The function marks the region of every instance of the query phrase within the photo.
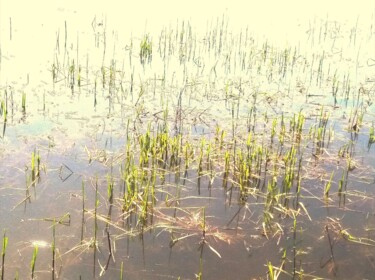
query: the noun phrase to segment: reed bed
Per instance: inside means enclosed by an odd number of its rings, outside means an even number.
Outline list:
[[[357,150],[366,141],[368,153],[374,141],[374,122],[371,110],[373,87],[351,74],[349,67],[343,67],[345,58],[331,50],[345,46],[348,41],[357,48],[356,29],[345,39],[326,35],[335,29],[328,20],[309,29],[307,42],[312,47],[308,51],[297,46],[278,44],[268,40],[257,40],[247,28],[236,33],[229,30],[224,16],[218,19],[202,34],[196,32],[189,22],[178,23],[175,29],[166,27],[157,34],[146,34],[123,41],[106,30],[105,22],[95,26],[95,48],[90,55],[81,53],[82,37],[70,38],[65,20],[65,43],[57,39],[47,85],[53,97],[82,102],[73,113],[65,111],[61,127],[67,129],[71,123],[79,123],[82,136],[75,139],[70,149],[64,142],[57,147],[43,142],[34,149],[26,169],[26,197],[12,209],[28,202],[33,210],[45,196],[67,204],[64,214],[32,218],[27,221],[52,225],[50,276],[54,279],[71,275],[69,271],[77,263],[85,266],[79,272],[81,279],[107,277],[128,278],[132,271],[128,264],[132,244],[138,244],[142,256],[138,259],[145,266],[149,239],[163,241],[158,253],[185,248],[195,261],[187,270],[185,278],[210,279],[213,272],[206,263],[213,259],[225,259],[229,247],[244,243],[247,253],[265,248],[256,263],[264,266],[249,276],[271,279],[286,277],[308,279],[338,275],[335,242],[353,243],[363,246],[374,246],[373,230],[366,238],[362,230],[353,235],[337,213],[350,213],[363,204],[369,216],[368,204],[373,203],[373,193],[356,188],[356,184],[370,184],[372,169]],[[36,114],[32,106],[37,102],[42,114],[47,114],[53,104],[45,94],[36,102],[28,91],[26,111],[26,90],[3,90],[0,106],[3,128],[2,139],[6,138],[5,125],[15,126],[14,118],[21,116],[22,120],[27,120]],[[329,261],[322,266],[308,253],[316,249],[303,242],[304,238],[317,243],[316,248],[321,250],[319,228],[329,241]],[[48,192],[51,181],[63,185],[81,183],[66,196],[66,191]],[[31,262],[31,280],[43,273],[36,269],[39,246],[35,245]],[[5,260],[8,240],[4,232],[2,256],[2,280],[6,274]],[[49,157],[58,158],[60,168],[48,167],[55,163]],[[84,110],[89,102],[94,109],[90,116]],[[59,154],[63,151],[74,156],[64,158]],[[170,274],[176,278],[181,276],[171,270]],[[320,271],[329,264],[334,268]],[[125,45],[121,52],[115,49]],[[329,214],[320,214],[322,208]],[[69,236],[66,227],[74,233]],[[74,207],[72,201],[80,201]],[[32,186],[34,197],[29,193]]]

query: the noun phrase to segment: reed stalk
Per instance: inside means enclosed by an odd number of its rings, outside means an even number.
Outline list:
[[[34,247],[31,263],[30,262],[31,270],[31,279],[34,279],[35,273],[35,269],[36,261],[38,253],[38,246],[36,245],[34,245]]]
[[[1,275],[1,280],[4,280],[5,278],[5,259],[6,251],[8,244],[8,236],[7,238],[5,230],[3,235],[2,250],[2,258]]]

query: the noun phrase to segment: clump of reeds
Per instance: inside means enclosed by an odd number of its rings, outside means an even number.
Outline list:
[[[150,35],[145,35],[140,44],[140,54],[139,52],[140,60],[141,64],[144,65],[146,61],[147,62],[150,63],[152,59],[152,42],[149,36]]]

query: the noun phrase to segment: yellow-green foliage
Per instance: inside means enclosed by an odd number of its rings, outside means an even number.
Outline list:
[[[140,47],[140,61],[142,65],[146,62],[146,59],[149,62],[151,62],[152,56],[152,42],[148,35],[145,35],[141,42]]]

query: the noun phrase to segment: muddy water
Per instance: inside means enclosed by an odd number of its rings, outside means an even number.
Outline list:
[[[0,144],[0,171],[1,227],[9,238],[5,263],[5,278],[19,276],[19,280],[30,277],[30,263],[34,246],[39,248],[36,264],[37,279],[52,279],[52,220],[64,219],[56,227],[56,274],[61,279],[119,278],[122,262],[124,279],[194,279],[201,270],[205,279],[232,279],[267,278],[267,262],[283,270],[279,278],[289,279],[296,271],[308,278],[371,279],[375,272],[375,256],[372,249],[375,244],[374,185],[375,147],[369,144],[370,128],[374,121],[374,78],[372,62],[374,37],[369,18],[360,20],[361,26],[351,22],[338,23],[334,21],[314,20],[299,27],[299,43],[281,42],[278,46],[274,41],[244,28],[240,34],[227,29],[221,54],[216,46],[208,47],[206,37],[217,25],[216,19],[204,29],[196,26],[190,42],[197,42],[194,59],[188,60],[180,55],[183,50],[175,28],[189,32],[187,22],[164,23],[153,34],[153,59],[151,64],[143,66],[139,63],[139,43],[148,28],[121,28],[115,18],[94,12],[81,13],[79,9],[51,7],[57,19],[51,25],[31,20],[29,26],[19,23],[20,15],[12,15],[12,39],[4,23],[1,27],[1,100],[8,101],[7,122],[0,121],[3,133]],[[282,114],[288,124],[291,117],[301,109],[306,118],[300,154],[303,158],[301,193],[298,199],[302,204],[297,213],[293,211],[297,196],[293,193],[288,207],[278,202],[272,214],[273,231],[264,231],[267,189],[272,173],[262,174],[256,187],[257,177],[252,178],[252,186],[244,198],[234,178],[223,188],[223,159],[214,157],[212,170],[206,170],[198,181],[197,162],[201,138],[214,142],[216,126],[226,130],[225,147],[233,153],[235,139],[239,149],[245,146],[248,131],[253,129],[258,143],[268,146],[270,137],[267,133],[273,118],[277,118],[279,128]],[[161,175],[156,178],[156,201],[147,225],[140,231],[139,216],[121,213],[124,181],[120,173],[125,164],[127,143],[134,145],[150,123],[154,134],[164,123],[163,114],[168,107],[167,119],[170,135],[183,132],[183,141],[190,141],[195,147],[192,162],[185,176],[183,167],[178,171],[157,166]],[[310,137],[309,128],[318,125],[321,106],[331,116],[327,125],[330,137],[319,153]],[[341,147],[352,143],[352,163],[344,192],[338,192],[339,181],[347,165],[347,155],[338,156]],[[340,94],[343,77],[350,77],[351,87],[348,98],[341,93],[335,103],[331,93],[335,71],[340,83]],[[107,178],[110,173],[114,179],[114,199],[108,231],[104,217],[108,216]],[[31,159],[33,150],[40,156],[40,178],[33,184],[31,177]],[[359,133],[347,132],[351,117],[357,110],[364,113]],[[283,75],[283,53],[290,48],[290,57],[296,48],[298,55],[294,69],[289,66]],[[274,54],[274,67],[260,63],[265,44],[269,44],[269,53]],[[98,188],[97,252],[94,251],[95,222],[94,213],[96,184]],[[81,87],[75,79],[72,87],[68,69],[74,64],[74,79],[80,65]],[[169,55],[163,60],[159,42],[166,35]],[[333,170],[334,174],[329,198],[324,199],[324,187]],[[110,69],[114,64],[116,86],[109,88]],[[26,111],[21,110],[22,93],[26,93]],[[323,55],[322,78],[318,74],[320,55]],[[103,88],[101,67],[104,62],[106,82]],[[54,82],[52,78],[53,65],[59,66]],[[202,208],[205,208],[205,231],[202,226]],[[82,182],[85,187],[85,205],[83,210]],[[293,231],[293,215],[297,215],[296,226]],[[215,146],[213,154],[220,155],[220,150]],[[326,24],[329,31],[326,39],[324,33]],[[279,185],[284,170],[280,168]],[[136,148],[135,162],[140,159]]]

